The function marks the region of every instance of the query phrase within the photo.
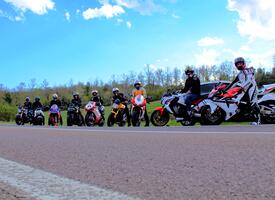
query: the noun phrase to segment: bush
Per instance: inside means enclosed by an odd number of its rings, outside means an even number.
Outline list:
[[[15,119],[15,115],[17,110],[16,109],[15,107],[5,104],[0,104],[0,121],[11,121]]]

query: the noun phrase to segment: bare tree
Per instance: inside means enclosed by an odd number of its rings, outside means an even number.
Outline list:
[[[179,68],[175,67],[173,70],[173,84],[177,86],[177,84],[178,86],[180,82],[181,70]]]
[[[33,90],[36,86],[37,85],[35,77],[34,79],[33,77],[30,81],[29,86],[28,84],[29,89]]]

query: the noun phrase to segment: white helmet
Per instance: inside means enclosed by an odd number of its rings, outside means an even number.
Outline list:
[[[117,88],[113,88],[112,91],[114,93],[119,92],[119,89]]]
[[[58,97],[58,95],[56,93],[52,95],[53,100],[54,99],[57,99]]]
[[[92,90],[91,93],[94,97],[95,96],[98,94],[98,91],[96,90]]]

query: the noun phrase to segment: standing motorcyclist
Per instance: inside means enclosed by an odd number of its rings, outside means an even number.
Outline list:
[[[142,87],[142,83],[140,81],[136,81],[134,84],[135,89],[132,90],[132,95],[134,99],[136,96],[141,95],[145,97],[143,98],[147,98],[147,94],[145,88]],[[147,111],[147,109],[146,107],[144,116],[145,122],[145,126],[149,126],[149,119]]]
[[[235,59],[234,63],[239,72],[237,76],[233,82],[230,85],[226,87],[225,91],[229,89],[234,85],[238,84],[249,97],[248,103],[251,107],[252,113],[256,121],[251,124],[255,125],[259,125],[260,123],[260,109],[258,103],[257,94],[258,96],[258,91],[256,82],[254,74],[254,69],[252,68],[253,67],[249,68],[246,67],[246,63],[243,57],[239,57]]]
[[[100,114],[101,114],[103,120],[105,120],[104,114],[104,110],[103,101],[102,97],[99,95],[97,90],[92,90],[91,93],[92,94],[91,101],[96,102],[97,107],[98,106]]]
[[[120,92],[118,88],[113,88],[112,91],[113,95],[112,99],[113,103],[117,100],[123,104],[125,105],[125,113],[127,117],[127,120],[128,126],[131,126],[130,116],[128,106],[127,107],[128,100],[124,95],[124,94]]]
[[[181,93],[185,93],[187,94],[181,97],[185,100],[183,100],[186,105],[187,109],[187,112],[190,118],[191,111],[191,107],[192,101],[198,98],[199,98],[200,94],[200,81],[199,77],[195,74],[194,75],[194,70],[190,69],[187,69],[185,72],[185,73],[187,77],[185,84],[185,86],[181,91]]]

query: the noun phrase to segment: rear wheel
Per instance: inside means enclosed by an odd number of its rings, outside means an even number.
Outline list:
[[[270,103],[263,105],[258,105],[260,106],[261,114],[261,123],[266,124],[275,124],[275,112],[274,114],[275,105],[275,101],[270,101]],[[269,107],[267,108],[265,110],[265,107]],[[273,111],[272,111],[268,109],[272,109]]]
[[[72,126],[73,125],[73,121],[74,115],[72,114],[68,114],[67,119],[67,126]]]
[[[87,113],[85,117],[85,122],[88,127],[96,126],[95,125],[95,117],[96,117],[94,113],[90,112],[92,113]]]
[[[204,106],[201,110],[201,125],[219,125],[224,121],[225,117],[225,116],[222,110],[218,107],[214,113],[212,114],[209,106]]]
[[[154,110],[151,115],[151,116],[150,120],[153,125],[156,126],[163,126],[167,125],[168,121],[169,123],[169,117],[170,119],[169,113],[164,110],[163,112],[165,113],[161,113],[161,111],[159,110]]]

